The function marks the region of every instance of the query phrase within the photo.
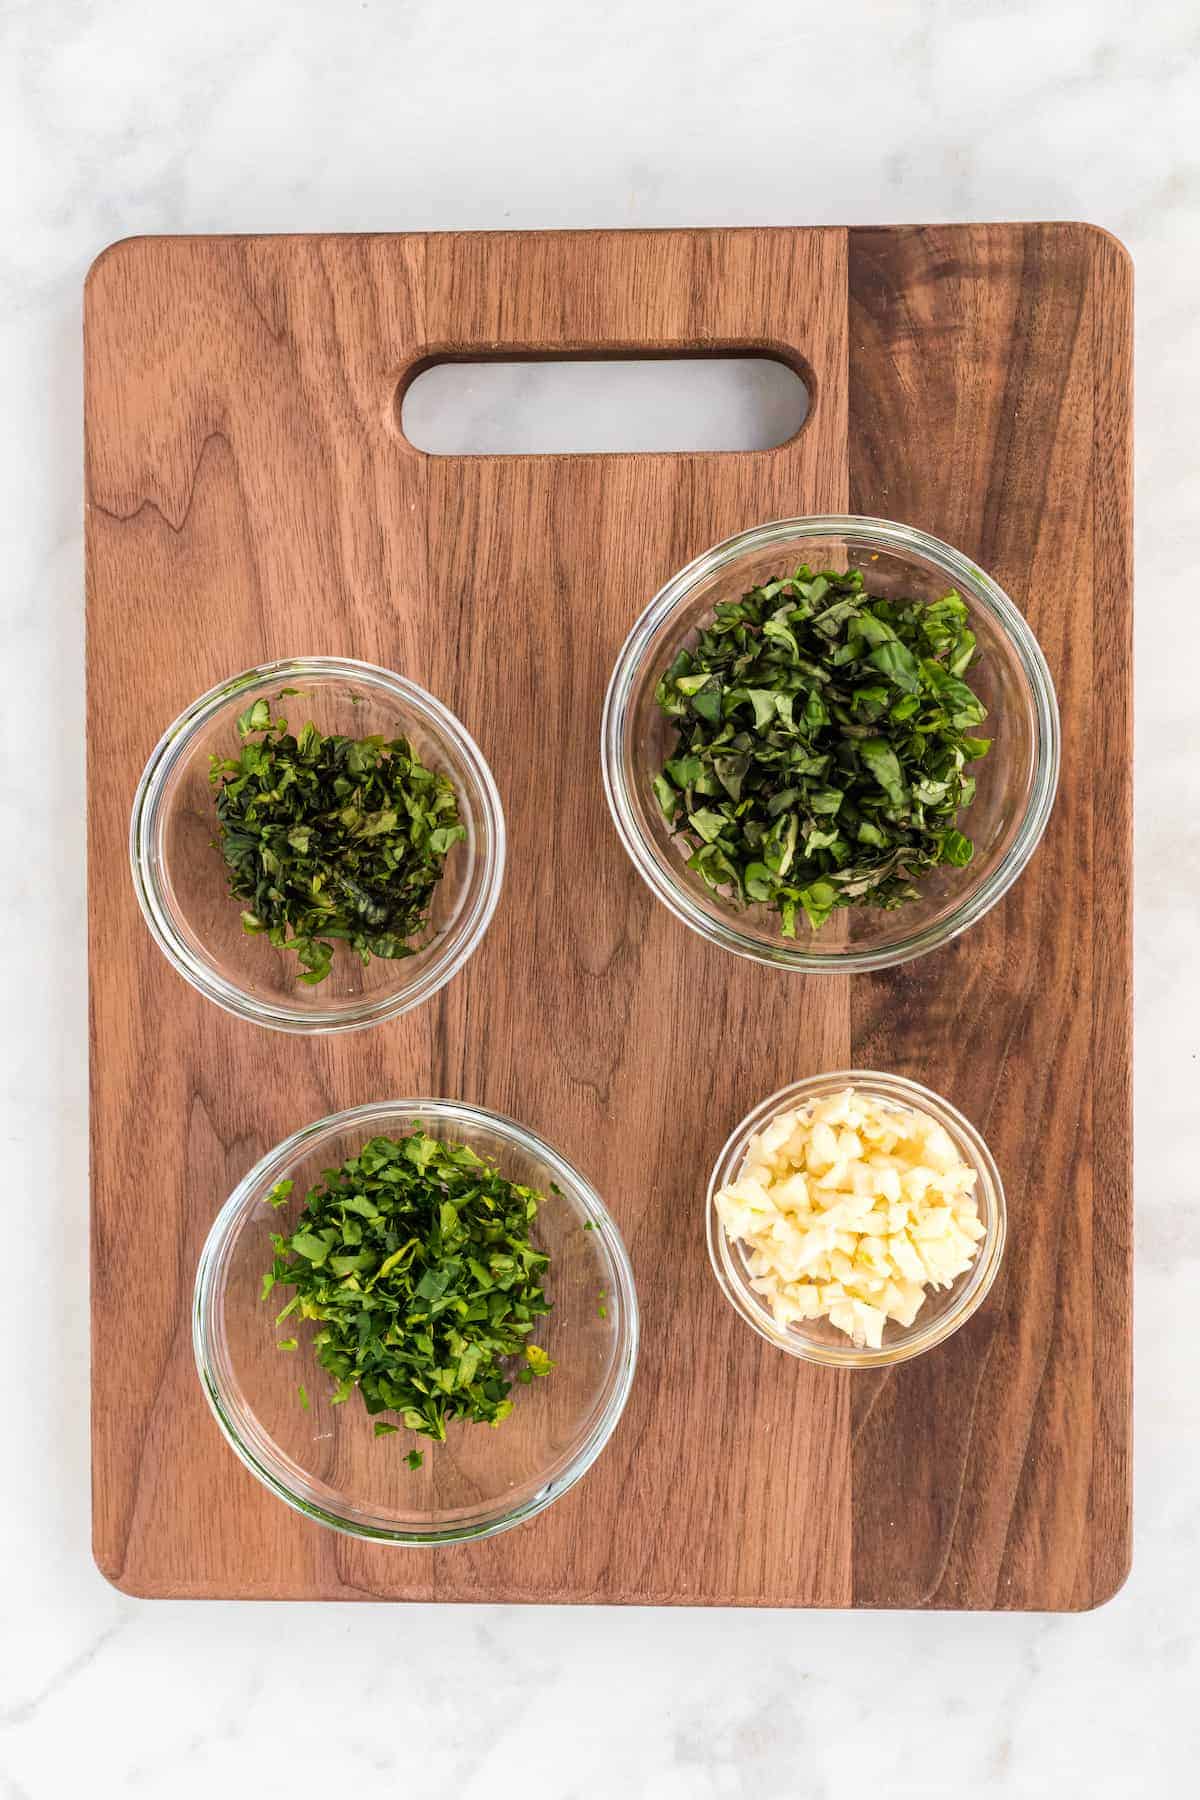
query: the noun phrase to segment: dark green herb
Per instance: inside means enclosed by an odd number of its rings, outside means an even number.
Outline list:
[[[495,1166],[464,1145],[435,1140],[417,1129],[403,1139],[375,1138],[308,1192],[292,1232],[270,1234],[275,1258],[263,1281],[263,1299],[278,1285],[295,1290],[275,1323],[293,1314],[319,1324],[312,1341],[318,1363],[335,1381],[332,1404],[341,1404],[357,1387],[369,1413],[395,1412],[412,1431],[439,1441],[456,1418],[498,1426],[513,1408],[505,1359],[521,1356],[520,1380],[549,1374],[554,1365],[545,1351],[529,1340],[537,1321],[551,1311],[542,1284],[549,1258],[533,1246],[528,1232],[542,1198],[533,1189],[507,1181]],[[274,1206],[286,1204],[292,1185],[284,1182],[268,1197]],[[378,1437],[399,1427],[383,1421],[374,1426]]]
[[[335,942],[347,942],[365,965],[372,957],[399,958],[414,955],[449,848],[465,836],[450,780],[424,767],[404,738],[323,736],[311,722],[296,736],[288,734],[286,718],[272,718],[269,702],[261,698],[238,719],[241,751],[235,758],[211,757],[211,778],[231,894],[246,903],[242,927],[296,953],[304,971],[299,980],[314,985],[329,975]]]
[[[722,603],[692,649],[681,651],[658,683],[657,702],[675,725],[678,741],[653,786],[664,816],[691,849],[688,865],[713,889],[778,910],[783,937],[793,937],[800,910],[816,931],[836,909],[852,905],[893,908],[917,897],[916,878],[939,865],[965,866],[974,848],[955,822],[976,791],[966,766],[986,754],[990,741],[968,734],[987,716],[984,705],[963,679],[976,652],[965,603],[955,591],[931,604],[867,593],[861,572],[815,574],[802,566],[793,576],[770,580],[735,602]]]

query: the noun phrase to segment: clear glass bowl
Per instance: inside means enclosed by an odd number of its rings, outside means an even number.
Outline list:
[[[783,520],[742,532],[696,558],[658,593],[625,640],[611,677],[602,722],[602,762],[607,801],[623,843],[643,879],[675,916],[709,941],[748,958],[799,971],[868,971],[902,963],[947,943],[984,915],[1016,881],[1042,836],[1053,804],[1059,769],[1059,720],[1052,679],[1039,645],[1017,607],[989,576],[948,545],[912,527],[864,517],[828,516]],[[861,568],[871,591],[932,602],[955,587],[967,604],[980,649],[968,678],[990,710],[981,732],[994,738],[990,753],[976,765],[977,797],[960,822],[976,846],[968,867],[933,870],[921,883],[920,899],[893,911],[853,908],[838,912],[815,934],[800,920],[795,941],[781,938],[777,914],[763,906],[743,908],[709,889],[685,864],[690,849],[668,830],[650,784],[674,746],[674,729],[655,702],[656,683],[673,658],[711,619],[716,605],[805,562],[816,570]]]
[[[505,861],[505,829],[500,799],[487,763],[466,729],[444,705],[403,676],[346,658],[306,658],[270,663],[225,681],[204,695],[171,725],[150,757],[137,791],[131,819],[130,854],[136,894],[150,930],[169,961],[201,994],[242,1018],[287,1032],[330,1033],[378,1023],[426,1001],[459,970],[480,942],[498,902]],[[241,903],[230,895],[219,849],[209,757],[237,753],[236,718],[259,697],[267,697],[296,731],[311,718],[325,734],[405,736],[425,764],[446,774],[454,785],[467,838],[451,849],[433,901],[428,940],[412,958],[374,959],[365,968],[346,946],[336,946],[331,973],[321,985],[305,987],[296,956],[242,930]],[[300,690],[279,701],[282,688]]]
[[[199,1261],[193,1311],[194,1350],[204,1391],[225,1435],[245,1465],[275,1494],[304,1515],[351,1536],[418,1546],[491,1536],[534,1516],[575,1484],[602,1451],[621,1415],[632,1384],[638,1344],[638,1312],[631,1267],[619,1232],[588,1180],[540,1137],[507,1118],[463,1103],[401,1099],[348,1110],[300,1130],[265,1157],[236,1188],[215,1220]],[[312,1326],[297,1325],[298,1351],[277,1351],[274,1319],[280,1300],[260,1300],[262,1274],[271,1264],[270,1230],[280,1230],[280,1216],[264,1200],[278,1180],[293,1179],[299,1197],[374,1135],[400,1136],[418,1124],[431,1136],[463,1142],[495,1160],[506,1177],[544,1193],[531,1233],[550,1260],[545,1284],[552,1307],[536,1338],[558,1365],[549,1376],[514,1388],[514,1410],[501,1426],[455,1423],[441,1445],[404,1431],[376,1440],[372,1420],[357,1395],[331,1407],[332,1382],[311,1354]],[[404,1459],[413,1446],[424,1451],[424,1465],[412,1472]],[[297,1399],[301,1381],[309,1395],[309,1411]]]
[[[877,1368],[900,1363],[943,1342],[972,1316],[991,1289],[1002,1259],[1006,1236],[1006,1207],[1001,1177],[985,1141],[973,1125],[946,1100],[920,1084],[899,1076],[872,1071],[841,1071],[801,1079],[768,1097],[739,1123],[724,1146],[710,1178],[706,1203],[706,1224],[709,1259],[722,1291],[744,1320],[766,1341],[802,1360],[839,1368]],[[739,1175],[749,1142],[779,1114],[836,1094],[850,1086],[896,1107],[924,1111],[941,1124],[978,1177],[975,1194],[985,1233],[971,1267],[948,1289],[930,1290],[911,1328],[888,1320],[881,1349],[860,1347],[826,1319],[782,1325],[775,1320],[765,1299],[752,1288],[746,1249],[727,1235],[716,1207],[716,1195]]]

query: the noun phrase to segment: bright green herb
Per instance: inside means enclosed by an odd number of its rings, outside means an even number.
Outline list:
[[[974,798],[975,781],[966,766],[985,755],[991,741],[968,734],[986,717],[986,708],[964,679],[976,652],[965,603],[956,591],[931,604],[867,593],[861,572],[815,574],[803,567],[716,607],[714,622],[666,670],[657,688],[657,702],[675,725],[678,742],[653,785],[663,814],[692,850],[688,864],[713,888],[778,910],[783,937],[793,937],[801,909],[816,931],[835,910],[850,905],[893,908],[917,897],[916,878],[937,866],[969,863],[974,845],[957,827],[958,815]]]
[[[548,1375],[554,1365],[545,1351],[529,1340],[537,1321],[551,1311],[542,1284],[549,1258],[530,1241],[529,1230],[542,1198],[535,1190],[506,1180],[495,1165],[464,1145],[430,1138],[418,1129],[400,1139],[376,1137],[308,1192],[291,1233],[271,1233],[274,1260],[262,1283],[264,1300],[277,1285],[295,1290],[275,1322],[294,1314],[319,1324],[312,1343],[318,1363],[335,1381],[332,1404],[341,1404],[357,1388],[370,1414],[397,1413],[404,1427],[439,1441],[453,1419],[499,1425],[512,1409],[506,1358],[522,1357],[518,1380]],[[288,1204],[292,1183],[280,1183],[268,1198],[276,1208]],[[398,1425],[376,1422],[376,1437],[396,1432]]]
[[[311,722],[296,737],[288,733],[286,718],[272,718],[269,701],[261,698],[238,719],[241,750],[235,758],[211,757],[211,775],[230,892],[244,903],[243,928],[295,953],[305,972],[298,979],[312,986],[329,975],[335,942],[347,942],[365,965],[372,957],[401,958],[415,953],[449,849],[465,835],[450,780],[424,766],[404,738],[323,736]]]

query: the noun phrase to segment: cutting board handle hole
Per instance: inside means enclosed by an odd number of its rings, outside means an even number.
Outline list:
[[[806,420],[812,403],[812,376],[799,360],[774,351],[738,348],[698,354],[579,353],[568,356],[432,354],[407,371],[395,394],[395,419],[401,435],[416,450],[435,456],[570,455],[584,453],[764,452],[792,441]]]

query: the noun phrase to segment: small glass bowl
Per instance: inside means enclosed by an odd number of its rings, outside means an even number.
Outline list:
[[[314,1034],[350,1030],[392,1018],[427,1000],[461,968],[482,939],[499,899],[505,860],[505,829],[500,799],[487,763],[466,729],[444,705],[402,675],[342,658],[304,658],[267,664],[223,682],[201,697],[168,729],[148,761],[135,797],[130,827],[130,854],[135,890],[150,931],[170,962],[200,993],[237,1016],[284,1031]],[[209,756],[238,752],[237,717],[261,696],[297,730],[311,718],[326,734],[405,736],[426,765],[447,775],[454,786],[467,838],[451,848],[433,900],[428,941],[409,959],[374,959],[365,967],[348,947],[337,944],[330,974],[319,986],[303,986],[297,957],[242,929],[241,903],[230,895],[218,839]]]
[[[193,1342],[201,1383],[218,1423],[242,1462],[276,1495],[305,1516],[351,1536],[404,1545],[432,1544],[492,1536],[533,1517],[574,1485],[600,1454],[621,1417],[633,1380],[638,1344],[638,1312],[632,1272],[621,1236],[595,1189],[567,1160],[533,1132],[498,1114],[454,1101],[399,1099],[344,1111],[298,1131],[261,1160],[235,1189],[213,1224],[200,1258],[193,1306]],[[441,1445],[406,1431],[376,1440],[373,1421],[356,1393],[338,1407],[329,1404],[333,1383],[311,1354],[312,1327],[299,1324],[295,1353],[276,1349],[275,1313],[284,1302],[276,1294],[263,1303],[260,1284],[272,1256],[269,1233],[297,1215],[303,1194],[374,1135],[403,1135],[418,1125],[434,1137],[462,1142],[496,1161],[506,1178],[535,1187],[545,1196],[530,1230],[550,1259],[545,1288],[553,1310],[540,1324],[536,1339],[557,1364],[549,1376],[513,1388],[514,1411],[499,1427],[455,1422]],[[284,1178],[296,1183],[291,1205],[281,1216],[264,1198]],[[424,1451],[424,1466],[412,1472],[405,1459],[410,1447]],[[299,1403],[300,1382],[309,1396],[308,1411]]]
[[[622,842],[644,880],[675,916],[709,941],[742,956],[791,970],[861,972],[901,964],[949,942],[985,914],[1018,878],[1042,836],[1053,804],[1059,769],[1059,719],[1052,679],[1040,647],[1017,607],[992,579],[952,547],[910,526],[865,517],[826,516],[783,520],[744,531],[697,557],[660,590],[629,634],[619,654],[608,688],[602,725],[602,765],[607,801]],[[955,587],[967,604],[979,649],[968,679],[988,707],[989,719],[978,731],[994,738],[990,754],[976,765],[977,796],[959,822],[976,847],[968,867],[935,869],[921,879],[919,899],[892,911],[856,907],[839,911],[815,934],[800,920],[795,941],[781,938],[778,916],[766,906],[743,907],[711,890],[685,863],[691,849],[667,828],[650,784],[674,746],[674,729],[655,701],[655,688],[665,668],[711,619],[717,603],[741,598],[750,588],[806,562],[814,569],[862,569],[870,591],[931,602]]]
[[[722,1291],[744,1320],[767,1342],[804,1361],[848,1369],[875,1368],[901,1363],[945,1341],[975,1313],[992,1286],[1002,1259],[1006,1236],[1006,1205],[1001,1178],[988,1147],[976,1128],[941,1096],[907,1078],[873,1071],[842,1071],[802,1079],[772,1094],[741,1121],[726,1143],[710,1177],[706,1205],[707,1237],[710,1262]],[[747,1252],[739,1241],[730,1239],[717,1212],[716,1195],[739,1175],[749,1142],[779,1114],[840,1092],[850,1086],[896,1107],[924,1111],[942,1125],[978,1177],[974,1194],[985,1233],[972,1264],[949,1289],[930,1289],[913,1325],[907,1328],[888,1320],[881,1349],[860,1347],[826,1319],[782,1325],[775,1320],[764,1297],[752,1288]]]

